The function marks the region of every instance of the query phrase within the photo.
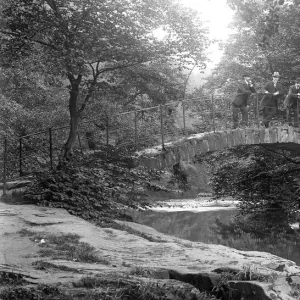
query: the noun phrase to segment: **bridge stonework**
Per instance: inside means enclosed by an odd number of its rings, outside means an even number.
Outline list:
[[[188,161],[193,159],[193,157],[210,152],[216,151],[241,145],[259,145],[259,144],[272,146],[272,148],[279,148],[289,150],[300,151],[300,132],[298,128],[287,126],[280,126],[282,127],[260,128],[253,128],[237,129],[220,131],[204,133],[194,134],[190,136],[182,138],[174,142],[166,143],[164,149],[160,145],[137,152],[136,158],[138,163],[150,168],[157,169],[163,169],[167,167],[170,167],[182,161]]]

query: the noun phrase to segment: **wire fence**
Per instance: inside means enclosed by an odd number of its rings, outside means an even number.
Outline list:
[[[108,116],[97,119],[80,121],[77,138],[74,148],[79,150],[83,154],[88,151],[106,150],[108,154],[111,148],[132,152],[156,145],[166,146],[165,144],[191,134],[225,130],[233,127],[233,107],[231,103],[232,95],[211,95],[174,102]],[[0,175],[3,185],[9,180],[23,178],[38,171],[53,169],[58,164],[60,155],[69,134],[69,125],[64,127],[54,128],[20,137],[9,137],[3,138],[3,142],[0,146]],[[268,107],[262,108],[259,104],[263,94],[252,94],[248,100],[249,106],[247,110],[248,122],[247,127],[260,127],[264,119],[263,109],[274,108]],[[287,122],[286,112],[281,105],[270,121],[270,126],[282,125]],[[298,104],[294,119],[299,120]],[[240,114],[240,108],[237,108],[236,112]],[[237,126],[246,126],[242,122]],[[298,123],[293,125],[298,127]]]

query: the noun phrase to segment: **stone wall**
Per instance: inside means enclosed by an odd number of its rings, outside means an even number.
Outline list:
[[[240,145],[254,145],[261,144],[270,146],[274,148],[279,148],[287,150],[300,151],[300,138],[299,129],[288,126],[281,126],[283,127],[261,128],[252,128],[228,130],[196,134],[165,144],[164,147],[158,146],[138,152],[136,158],[137,163],[145,165],[147,167],[157,169],[163,169],[174,165],[183,161],[190,161],[195,155],[204,154],[208,152],[216,151]]]

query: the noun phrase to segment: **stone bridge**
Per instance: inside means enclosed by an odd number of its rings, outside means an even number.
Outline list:
[[[182,161],[187,161],[192,160],[195,156],[241,145],[263,145],[272,149],[280,149],[292,151],[300,153],[300,129],[288,126],[279,126],[281,127],[261,128],[253,128],[237,129],[220,131],[204,133],[194,134],[190,136],[182,138],[176,141],[164,144],[164,147],[158,146],[140,151],[137,154],[138,163],[142,164],[149,168],[162,169],[172,166]]]

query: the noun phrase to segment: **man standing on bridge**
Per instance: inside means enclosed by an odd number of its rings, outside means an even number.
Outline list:
[[[300,77],[297,77],[294,85],[290,86],[288,94],[285,99],[284,102],[284,106],[287,110],[287,120],[290,126],[299,127],[299,108],[300,88]]]
[[[279,78],[280,77],[278,72],[274,72],[273,76],[273,80],[266,83],[263,89],[264,94],[265,94],[260,103],[261,108],[263,113],[263,121],[260,123],[263,125],[267,128],[269,127],[269,124],[272,119],[276,114],[278,109],[278,102],[283,90],[282,85],[278,82]]]
[[[252,83],[248,74],[244,74],[243,77],[244,81],[239,84],[237,91],[234,98],[232,102],[233,126],[234,129],[238,127],[238,112],[240,111],[242,116],[242,120],[241,125],[243,126],[247,126],[248,124],[248,100],[251,93],[256,93],[256,91]]]

